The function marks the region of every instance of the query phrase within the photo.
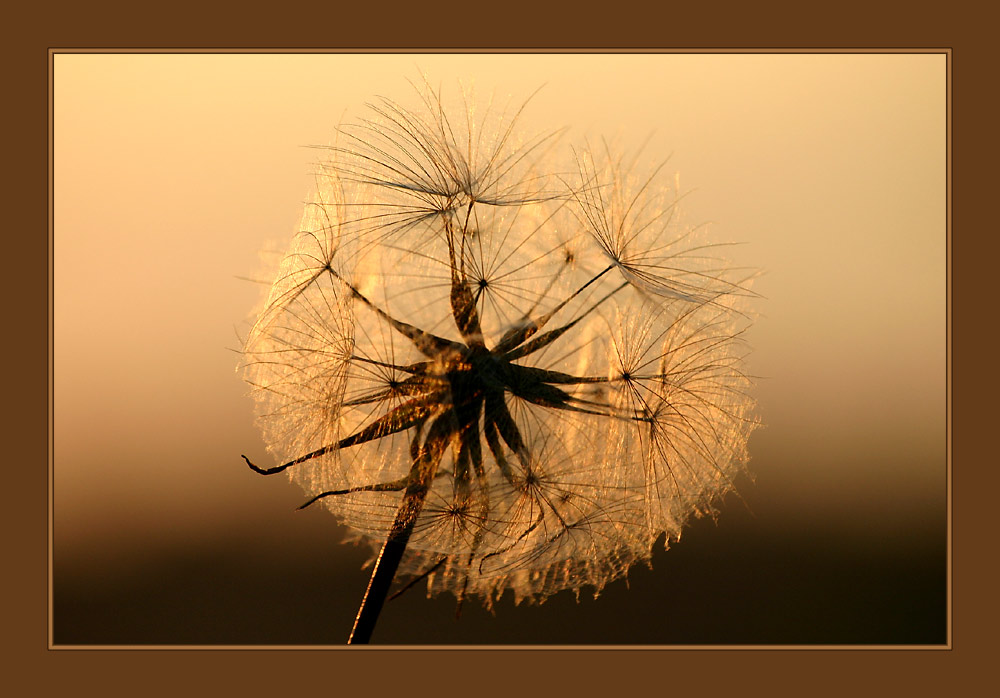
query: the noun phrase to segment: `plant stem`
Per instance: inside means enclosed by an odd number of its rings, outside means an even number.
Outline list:
[[[417,450],[409,477],[409,483],[386,539],[377,559],[350,636],[347,644],[367,644],[369,640],[388,593],[425,500],[430,484],[433,479],[441,453],[441,441],[437,440],[432,448]]]
[[[369,640],[404,552],[415,522],[417,512],[407,515],[408,520],[400,520],[407,508],[405,504],[400,510],[376,561],[374,569],[363,599],[347,644],[367,644]]]

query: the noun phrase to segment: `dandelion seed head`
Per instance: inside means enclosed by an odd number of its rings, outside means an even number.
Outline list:
[[[413,107],[385,99],[371,103],[368,115],[342,128],[315,175],[317,188],[245,347],[243,369],[257,403],[258,419],[271,454],[308,493],[364,539],[378,546],[406,514],[410,531],[399,574],[427,577],[428,592],[480,597],[488,607],[509,591],[516,601],[538,602],[563,589],[599,591],[638,562],[649,561],[656,539],[677,540],[689,517],[709,513],[747,463],[746,441],[756,424],[740,336],[748,318],[749,276],[717,258],[719,249],[679,223],[677,192],[654,166],[650,175],[609,149],[575,151],[562,161],[556,132],[525,136],[518,124],[524,104],[465,95],[451,109],[440,92],[424,84]]]

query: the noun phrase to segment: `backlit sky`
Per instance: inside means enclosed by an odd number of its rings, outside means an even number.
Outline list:
[[[687,219],[710,222],[713,238],[746,243],[731,253],[741,265],[762,267],[760,317],[749,337],[763,428],[751,439],[752,472],[719,520],[654,560],[654,571],[594,602],[551,601],[540,609],[497,608],[497,618],[468,609],[457,623],[449,601],[426,601],[418,590],[386,608],[375,642],[438,642],[627,642],[823,641],[942,642],[945,454],[945,57],[941,55],[204,55],[62,54],[55,56],[54,298],[56,642],[219,641],[341,642],[368,580],[357,549],[339,544],[340,532],[322,511],[294,512],[302,494],[284,480],[253,476],[238,455],[264,455],[244,386],[235,372],[237,350],[261,291],[259,275],[296,229],[316,152],[302,146],[330,142],[335,125],[379,94],[408,101],[420,70],[449,91],[461,80],[482,90],[525,97],[541,85],[524,116],[528,130],[569,126],[567,140],[611,136],[669,160],[667,169],[679,173]],[[895,597],[929,616],[906,637],[895,635],[905,608],[883,612]],[[285,588],[283,570],[296,579],[315,579],[315,597],[330,605],[309,613],[309,594]],[[767,628],[735,600],[749,590],[762,615],[788,614]],[[720,570],[740,570],[741,578],[721,577],[683,559],[700,551]],[[664,608],[664,631],[651,628],[627,609]],[[575,618],[577,635],[560,637],[551,618]],[[690,599],[664,596],[684,588],[686,570],[697,576]],[[769,561],[770,576],[752,577],[764,553],[789,552]],[[669,628],[678,606],[691,617]],[[315,626],[328,626],[329,640],[317,640]]]

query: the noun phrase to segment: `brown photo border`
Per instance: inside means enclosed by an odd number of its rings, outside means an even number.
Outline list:
[[[116,27],[132,39],[124,45],[98,30],[79,40],[98,18],[64,14],[47,5],[37,11],[48,14],[8,45],[18,53],[8,103],[13,121],[9,145],[19,165],[10,202],[18,204],[8,235],[12,288],[20,293],[8,303],[8,338],[17,358],[14,394],[21,396],[11,433],[32,438],[11,440],[6,537],[12,558],[4,582],[8,620],[4,640],[15,686],[33,679],[46,695],[76,692],[88,684],[106,695],[169,695],[255,688],[254,694],[300,692],[316,685],[337,692],[360,686],[381,693],[420,688],[494,691],[500,684],[529,687],[550,679],[566,689],[584,681],[592,691],[622,691],[632,678],[666,693],[689,687],[702,691],[745,690],[755,685],[772,692],[807,684],[811,694],[870,693],[884,687],[914,695],[947,690],[960,676],[973,681],[976,665],[983,671],[989,652],[987,595],[991,578],[976,550],[992,550],[990,527],[982,523],[992,489],[985,444],[974,435],[988,432],[967,427],[995,411],[984,405],[978,411],[964,392],[960,409],[960,454],[980,467],[964,480],[961,476],[949,502],[949,585],[952,590],[951,553],[959,551],[958,594],[950,594],[948,649],[930,652],[911,649],[767,650],[670,650],[651,663],[653,648],[618,648],[612,651],[493,649],[461,653],[424,647],[349,657],[342,652],[255,650],[102,650],[70,652],[52,648],[49,642],[48,554],[47,473],[40,454],[50,444],[51,348],[15,341],[21,336],[51,338],[51,238],[38,230],[38,219],[48,208],[50,164],[47,73],[53,49],[68,50],[82,46],[141,50],[168,44]],[[993,111],[974,102],[984,99],[974,72],[985,70],[989,41],[964,43],[956,37],[959,12],[927,14],[930,31],[888,10],[882,17],[840,6],[837,19],[824,24],[828,36],[864,23],[852,42],[809,39],[790,45],[765,33],[756,34],[760,50],[816,51],[810,47],[854,45],[849,50],[867,52],[889,46],[900,52],[933,50],[948,52],[949,106],[957,61],[960,129],[953,131],[949,109],[949,368],[963,386],[971,368],[951,363],[951,325],[955,318],[951,289],[957,286],[960,299],[981,298],[985,318],[994,294],[980,288],[989,277],[987,270],[966,270],[965,263],[988,264],[988,256],[968,253],[967,241],[988,235],[993,227],[980,208],[990,197],[985,187],[996,178],[979,139]],[[563,50],[551,36],[483,41],[481,45],[539,47],[569,52],[640,50],[592,39],[596,30],[610,30],[603,23],[587,32],[562,31],[576,41]],[[676,7],[665,12],[664,22],[633,14],[631,30],[605,33],[650,47],[666,43],[654,30],[686,26],[691,15]],[[343,49],[380,45],[424,51],[405,39],[392,41],[390,31],[347,36],[333,30],[323,43]],[[955,215],[950,162],[957,151],[961,165],[959,215]],[[951,226],[961,223],[960,273],[951,256]],[[717,32],[703,45],[745,45],[738,35]],[[221,41],[200,40],[199,46],[264,46],[268,41]],[[337,26],[371,26],[349,16],[357,6],[338,19]],[[434,36],[438,47],[457,35],[443,26]],[[40,375],[46,374],[46,409],[42,408]],[[47,279],[46,294],[24,292]],[[293,19],[292,33],[301,29],[307,17]],[[151,20],[166,36],[174,27]],[[181,25],[197,15],[177,12]],[[973,31],[984,26],[974,18],[965,25]],[[566,27],[562,10],[552,18]],[[33,267],[46,259],[45,275]],[[14,16],[11,27],[29,26]],[[747,27],[732,17],[735,32]],[[490,29],[503,35],[505,21]],[[906,42],[885,40],[905,33]],[[957,618],[955,643],[952,637],[952,617]],[[541,10],[536,7],[530,17],[538,21]],[[706,17],[716,27],[720,17]],[[609,28],[620,31],[621,19]],[[396,32],[413,29],[404,23]]]

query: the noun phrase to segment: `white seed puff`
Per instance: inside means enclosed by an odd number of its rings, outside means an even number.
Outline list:
[[[399,576],[427,577],[429,591],[479,596],[489,606],[509,588],[517,600],[541,601],[556,591],[589,587],[596,593],[638,561],[648,560],[656,539],[676,540],[689,517],[710,512],[748,461],[746,442],[756,423],[743,362],[750,275],[719,259],[719,247],[680,220],[678,194],[658,167],[645,172],[608,147],[564,147],[560,132],[524,136],[516,124],[524,103],[478,102],[469,94],[447,108],[440,92],[423,85],[413,108],[385,99],[369,105],[369,117],[341,128],[316,172],[316,189],[262,311],[246,342],[242,366],[271,455],[312,498],[377,547],[386,539],[408,491],[416,513]]]

